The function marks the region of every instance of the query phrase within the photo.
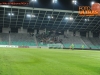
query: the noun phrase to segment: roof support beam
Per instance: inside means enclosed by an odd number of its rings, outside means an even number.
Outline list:
[[[94,18],[89,24],[85,30],[88,29],[89,25],[90,26],[97,16],[94,17]]]
[[[4,24],[5,12],[5,7],[4,9],[3,20],[3,26],[4,28]]]
[[[53,9],[55,10],[50,9],[40,8],[34,8],[34,9],[31,7],[25,7],[15,6],[11,6],[5,7],[5,5],[0,5],[0,7],[7,8],[14,8],[21,9],[34,10],[35,10],[48,11],[61,12],[73,13],[72,12],[72,10],[63,10]],[[78,11],[74,11],[74,13],[78,13]]]
[[[16,26],[14,27],[17,27],[18,16],[19,14],[19,8],[18,11],[16,23]]]
[[[24,15],[24,16],[22,24],[22,28],[23,26],[26,14],[26,9]]]
[[[39,28],[40,30],[41,28],[41,27],[43,23],[44,19],[46,16],[47,11],[46,11],[41,24]]]

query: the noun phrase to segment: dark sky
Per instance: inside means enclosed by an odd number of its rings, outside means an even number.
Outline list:
[[[13,2],[11,1],[15,2],[30,2],[28,6],[31,7],[44,8],[54,9],[52,8],[56,9],[68,10],[72,10],[73,8],[72,0],[57,0],[59,1],[55,4],[52,4],[52,0],[37,0],[37,2],[33,3],[35,2],[31,2],[30,1],[32,0],[0,0],[1,3],[1,1],[5,2],[3,1],[8,2]],[[91,5],[91,1],[94,1],[100,3],[100,0],[77,0],[78,4],[76,5],[74,5],[74,10],[78,10],[78,7],[81,6],[90,6]]]

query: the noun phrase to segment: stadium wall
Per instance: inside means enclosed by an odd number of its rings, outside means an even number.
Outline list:
[[[73,32],[71,31],[67,32],[68,34],[68,36],[73,36]]]
[[[88,32],[86,32],[86,36],[88,39]]]
[[[39,30],[39,34],[45,33],[45,30]]]
[[[76,36],[79,36],[80,38],[80,32],[76,31]]]
[[[11,30],[11,28],[2,28],[2,33],[9,33]]]
[[[0,45],[0,48],[49,48],[45,46],[37,47],[39,46],[22,46],[10,45]]]
[[[23,27],[22,27],[18,29],[18,33],[27,33],[27,29],[23,29]]]
[[[68,35],[71,36],[73,36],[73,32],[70,31]]]
[[[93,35],[93,34],[90,30],[89,33],[89,37],[91,37],[92,39]]]

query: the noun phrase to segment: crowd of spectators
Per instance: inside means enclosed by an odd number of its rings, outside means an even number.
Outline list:
[[[59,36],[54,34],[49,35],[51,34],[38,34],[37,37],[38,41],[44,43],[45,44],[50,43],[50,44],[55,43],[59,43],[63,40],[59,39]]]

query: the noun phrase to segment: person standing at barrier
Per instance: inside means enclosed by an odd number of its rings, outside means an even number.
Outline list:
[[[82,51],[84,49],[84,45],[82,45]]]
[[[74,44],[73,44],[70,46],[73,51],[74,48]]]

